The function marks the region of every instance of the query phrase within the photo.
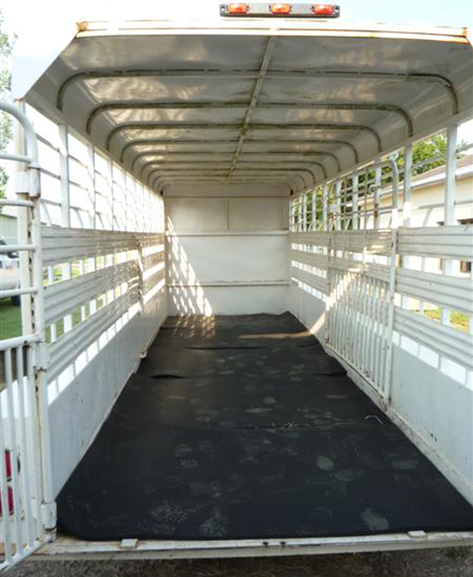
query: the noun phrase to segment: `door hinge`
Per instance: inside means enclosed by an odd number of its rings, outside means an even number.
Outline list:
[[[57,511],[56,502],[49,503],[43,503],[42,506],[43,526],[45,531],[48,532],[55,531],[57,522]]]

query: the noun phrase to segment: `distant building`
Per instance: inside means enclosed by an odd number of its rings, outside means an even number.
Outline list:
[[[8,244],[17,244],[17,220],[16,216],[0,213],[0,236],[6,240]]]
[[[444,217],[444,210],[443,206],[446,174],[446,166],[441,166],[414,177],[412,183],[412,211],[411,226],[438,226],[443,225]],[[455,207],[454,213],[456,224],[473,224],[473,154],[460,158],[457,163],[456,176]]]

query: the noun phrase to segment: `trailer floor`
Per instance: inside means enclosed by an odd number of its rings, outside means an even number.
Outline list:
[[[143,539],[216,539],[366,535],[413,530],[438,531],[469,530],[473,529],[473,508],[365,395],[347,377],[342,367],[324,352],[320,345],[291,314],[277,315],[168,318],[136,374],[129,380],[102,430],[57,499],[60,530],[88,540]]]

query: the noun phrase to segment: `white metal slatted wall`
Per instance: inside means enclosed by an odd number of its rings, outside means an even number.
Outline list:
[[[454,424],[441,405],[447,403],[453,387],[462,386],[470,398],[473,391],[473,279],[471,270],[473,259],[473,226],[461,218],[461,214],[473,210],[473,185],[466,200],[455,197],[455,171],[458,160],[471,152],[472,144],[457,147],[456,137],[457,123],[453,122],[446,130],[448,136],[446,155],[412,164],[412,141],[396,154],[335,179],[291,200],[290,221],[291,270],[294,312],[325,342],[327,349],[337,356],[375,392],[373,397],[395,414],[407,433],[418,430],[417,440],[422,449],[431,456],[440,455],[436,463],[469,499],[473,499],[471,452],[473,447],[466,414],[458,415],[458,423]],[[423,196],[413,197],[413,179],[429,161],[443,166],[443,203],[439,204]],[[414,359],[419,371],[410,377],[402,371],[402,359]],[[440,386],[435,395],[428,388],[429,373],[425,365],[432,368]],[[422,409],[427,403],[432,416]],[[403,162],[393,162],[400,154]]]

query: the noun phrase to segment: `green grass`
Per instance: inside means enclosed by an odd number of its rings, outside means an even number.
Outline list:
[[[11,303],[11,299],[0,299],[0,340],[16,337],[21,335],[21,306],[15,306]]]
[[[450,316],[450,321],[452,326],[465,332],[467,332],[469,323],[467,315],[456,311],[451,311]],[[439,308],[434,310],[426,310],[424,313],[425,316],[433,320],[440,321],[441,319],[441,312]]]

